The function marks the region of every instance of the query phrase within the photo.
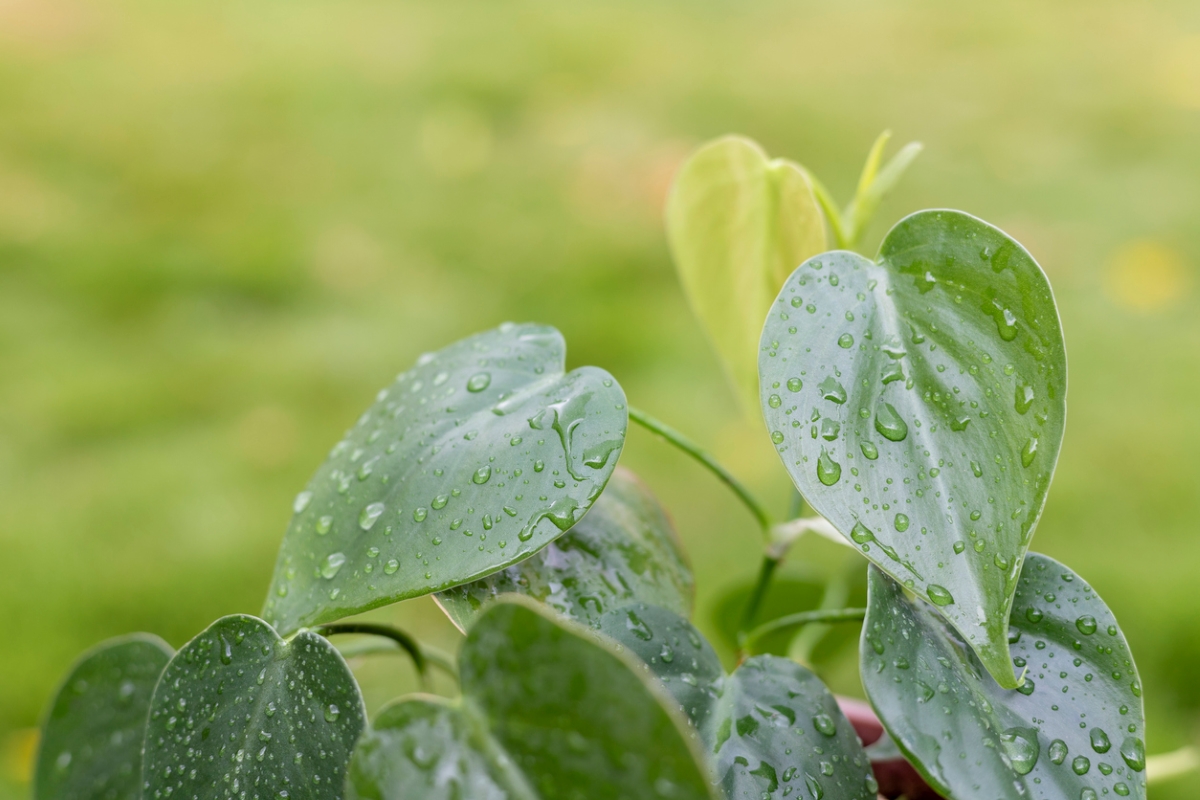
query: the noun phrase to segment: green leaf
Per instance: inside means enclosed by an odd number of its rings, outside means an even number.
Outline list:
[[[808,670],[788,659],[767,655],[750,658],[726,678],[710,645],[688,622],[667,610],[639,605],[610,612],[602,621],[601,630],[629,649],[671,692],[700,732],[715,772],[729,800],[757,800],[765,796],[790,796],[844,800],[874,800],[876,789],[867,757],[853,729],[822,682]]]
[[[710,643],[684,618],[670,610],[642,603],[608,611],[599,621],[599,630],[624,647],[640,660],[643,669],[659,681],[675,700],[680,711],[698,728],[703,728],[711,713],[725,676],[720,660]]]
[[[675,180],[666,209],[667,234],[680,278],[690,303],[712,341],[746,411],[756,408],[758,392],[756,356],[761,325],[781,284],[797,265],[826,248],[824,221],[807,174],[800,166],[783,159],[769,159],[759,145],[743,137],[727,136],[705,145],[684,164]]]
[[[842,800],[875,800],[877,788],[868,759],[850,723],[845,719],[834,698],[815,675],[794,661],[771,655],[758,655],[743,662],[727,681],[705,730],[705,739],[714,755],[717,772],[729,800],[756,800],[792,788],[793,796]]]
[[[1021,575],[1011,619],[1013,663],[1027,672],[1024,685],[1014,690],[1001,688],[983,669],[979,661],[925,601],[912,597],[878,570],[871,568],[868,611],[861,650],[863,685],[889,734],[931,785],[946,797],[965,800],[983,797],[1028,797],[1049,800],[1092,800],[1104,796],[1145,798],[1144,718],[1139,679],[1128,646],[1111,612],[1090,586],[1063,565],[1041,554],[1029,553]]]
[[[593,626],[607,610],[640,601],[669,608],[686,617],[691,613],[694,587],[691,571],[683,557],[680,543],[668,516],[644,484],[630,471],[618,468],[589,513],[567,533],[527,559],[476,582],[455,587],[434,597],[457,627],[465,631],[488,599],[503,593],[520,593],[541,601],[563,615]]]
[[[365,712],[357,684],[339,653],[323,638],[306,630],[286,641],[262,620],[243,614],[220,619],[180,650],[167,667],[153,697],[147,729],[143,770],[146,800],[160,800],[167,797],[242,798],[248,793],[265,798],[340,798],[350,752],[365,723]]]
[[[891,191],[924,147],[918,142],[909,142],[880,170],[883,151],[891,137],[891,131],[885,131],[875,140],[864,167],[854,199],[841,219],[845,229],[847,250],[856,247],[871,221],[884,196]]]
[[[140,798],[142,748],[152,693],[173,652],[162,640],[144,633],[108,640],[83,655],[73,667],[59,689],[43,723],[35,773],[34,800]]]
[[[559,617],[530,599],[510,594],[490,605],[471,627],[459,658],[464,698],[459,706],[447,706],[419,697],[401,700],[380,715],[381,723],[356,749],[347,788],[347,798],[564,798],[664,798],[716,800],[715,794],[685,720],[670,709],[671,701],[658,683],[643,674],[637,662],[585,628]]]
[[[1000,230],[959,211],[925,211],[902,220],[884,239],[877,263],[848,252],[833,252],[809,260],[788,279],[764,327],[760,363],[764,415],[782,460],[805,499],[879,566],[906,586],[933,599],[1002,685],[1015,688],[1006,641],[1008,612],[1021,564],[1042,508],[1058,456],[1065,418],[1066,361],[1057,311],[1047,279],[1027,251]]]
[[[623,390],[607,372],[590,366],[564,372],[565,344],[553,327],[507,324],[419,358],[417,365],[397,378],[335,448],[294,504],[295,513],[280,550],[264,616],[283,633],[475,580],[531,556],[577,522],[601,492],[612,473],[625,437],[627,415]]]

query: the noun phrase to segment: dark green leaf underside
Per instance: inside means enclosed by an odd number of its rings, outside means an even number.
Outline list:
[[[564,372],[565,347],[561,335],[551,327],[507,324],[425,356],[387,388],[332,452],[294,504],[295,513],[282,544],[264,616],[283,633],[481,578],[535,553],[578,521],[600,493],[614,469],[626,432],[625,394],[608,373],[590,366]]]
[[[456,707],[419,697],[403,700],[388,709],[355,752],[348,797],[355,798],[536,798],[716,800],[685,720],[670,709],[671,701],[655,680],[642,676],[636,662],[584,628],[562,619],[527,598],[510,595],[489,606],[472,625],[459,658],[464,700]]]
[[[1010,622],[1014,666],[1027,674],[1022,688],[1002,689],[983,669],[979,661],[925,601],[908,597],[900,586],[872,567],[869,607],[861,650],[863,685],[889,734],[934,788],[954,800],[974,800],[981,797],[1021,797],[1033,800],[1095,800],[1099,797],[1145,798],[1144,718],[1139,679],[1128,646],[1108,607],[1080,577],[1047,556],[1030,552],[1025,561]]]
[[[527,559],[478,581],[439,593],[435,599],[459,628],[465,631],[487,600],[504,593],[519,593],[543,602],[566,617],[594,626],[607,610],[640,601],[670,609],[683,616],[690,616],[693,596],[692,576],[669,518],[648,489],[630,471],[618,469],[589,513],[568,532]]]
[[[181,649],[170,662],[154,694],[148,726],[143,770],[147,800],[200,797],[207,800],[280,797],[339,800],[351,751],[365,723],[365,712],[356,682],[339,654],[325,639],[306,630],[285,642],[263,621],[248,615],[223,617]]]
[[[157,637],[141,634],[107,641],[80,657],[58,691],[44,721],[36,766],[34,800],[133,800],[140,797],[142,746],[153,689],[172,655],[171,649]]]
[[[1045,275],[1022,247],[998,229],[959,211],[926,211],[903,219],[884,239],[877,263],[850,252],[831,252],[809,260],[786,281],[763,330],[759,363],[764,414],[781,458],[805,498],[882,569],[913,590],[932,599],[1002,685],[1016,685],[1008,660],[1005,624],[1023,557],[1045,500],[1063,434],[1066,385],[1065,352],[1055,304]]]

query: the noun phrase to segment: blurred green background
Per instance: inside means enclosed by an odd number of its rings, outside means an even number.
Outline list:
[[[32,730],[59,677],[82,648],[125,630],[153,630],[178,647],[220,614],[259,610],[294,493],[379,389],[424,351],[508,319],[550,322],[566,333],[572,365],[596,363],[615,373],[633,402],[691,434],[783,510],[789,485],[759,424],[744,420],[676,284],[661,225],[664,193],[679,162],[699,141],[736,130],[808,165],[846,199],[870,141],[885,127],[928,148],[878,216],[871,244],[903,213],[931,205],[962,208],[1001,226],[1026,244],[1050,275],[1061,309],[1070,355],[1069,421],[1063,455],[1034,548],[1068,562],[1098,589],[1122,621],[1144,677],[1151,753],[1200,739],[1200,8],[1193,0],[1174,2],[740,2],[709,0],[587,3],[329,0],[0,0],[0,672],[0,796],[22,797]],[[641,473],[673,513],[697,571],[699,625],[713,632],[722,596],[757,569],[757,532],[745,511],[694,464],[639,430],[633,432],[622,462]],[[449,648],[455,636],[428,599],[377,612]],[[380,658],[361,667],[371,706],[413,684],[404,662]],[[1154,800],[1192,797],[1195,777],[1153,787]],[[807,543],[789,569],[842,557]],[[832,684],[853,693],[856,675],[832,670]]]

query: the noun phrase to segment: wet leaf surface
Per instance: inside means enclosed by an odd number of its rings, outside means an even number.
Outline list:
[[[55,697],[43,724],[35,773],[34,799],[41,800],[68,798],[75,800],[124,800],[140,798],[142,746],[153,690],[173,652],[162,640],[144,633],[110,640],[85,653],[72,668]]]
[[[152,700],[143,768],[146,800],[189,797],[215,798],[341,798],[345,772],[353,746],[365,724],[365,712],[357,684],[341,656],[324,638],[305,630],[286,642],[264,621],[242,614],[220,619],[181,649],[167,666]]]
[[[1066,360],[1058,315],[1047,279],[1027,251],[1000,230],[959,211],[925,211],[903,219],[884,239],[877,263],[850,252],[832,252],[810,259],[787,280],[762,331],[760,362],[762,405],[771,437],[791,477],[808,502],[890,576],[934,602],[1002,685],[1015,686],[1006,643],[1006,619],[1022,562],[1046,496],[1059,451],[1065,418]]]
[[[618,469],[589,513],[569,531],[532,556],[486,578],[439,593],[435,599],[459,629],[465,630],[488,600],[502,593],[519,593],[543,602],[559,613],[593,627],[607,610],[639,601],[665,607],[687,617],[691,612],[694,587],[691,571],[683,557],[680,544],[669,518],[645,485],[629,470]]]
[[[875,568],[871,568],[869,608],[861,651],[863,684],[890,736],[934,788],[954,800],[972,800],[979,797],[1027,797],[1033,800],[1095,800],[1100,797],[1145,797],[1144,718],[1140,684],[1129,648],[1111,612],[1088,584],[1064,566],[1044,555],[1029,553],[1022,572],[1011,619],[1013,664],[1027,676],[1020,689],[1003,689],[988,675],[977,657],[923,599],[907,597],[902,588]]]
[[[280,551],[263,616],[283,633],[481,578],[533,554],[574,525],[598,497],[613,472],[624,440],[627,421],[624,393],[609,374],[592,366],[564,372],[565,345],[559,332],[547,326],[507,324],[426,355],[388,387],[335,448],[294,504],[295,512]]]

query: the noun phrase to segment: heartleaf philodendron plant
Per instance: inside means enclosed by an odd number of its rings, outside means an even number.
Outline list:
[[[873,800],[877,797],[1066,800],[1146,796],[1147,764],[1141,684],[1127,643],[1111,611],[1079,575],[1028,549],[1050,485],[1064,431],[1067,367],[1061,327],[1048,280],[1028,251],[1001,230],[960,211],[921,211],[895,224],[873,259],[853,252],[879,203],[920,150],[913,144],[882,165],[886,134],[871,151],[854,199],[843,212],[807,170],[736,136],[703,146],[680,170],[666,208],[668,238],[687,295],[745,406],[761,406],[768,435],[798,493],[789,517],[779,521],[734,476],[683,434],[633,407],[612,375],[593,366],[566,371],[564,339],[550,326],[505,324],[422,357],[380,394],[297,496],[261,616],[223,617],[177,651],[145,634],[102,643],[73,667],[46,714],[36,766],[35,799],[442,800],[670,799],[679,800]],[[697,459],[739,496],[763,532],[763,567],[742,601],[736,668],[729,672],[692,622],[694,579],[668,516],[642,481],[618,464],[630,418]],[[807,531],[833,538],[865,556],[866,608],[848,607],[845,576],[832,577],[817,602],[767,614],[764,599],[779,564]],[[456,696],[402,696],[369,718],[355,676],[330,636],[369,635],[410,656],[423,685],[434,667],[455,679]],[[375,607],[430,594],[465,636],[455,659],[388,625],[345,619]],[[860,673],[871,707],[835,698],[809,668],[811,654],[835,625],[861,622]]]

